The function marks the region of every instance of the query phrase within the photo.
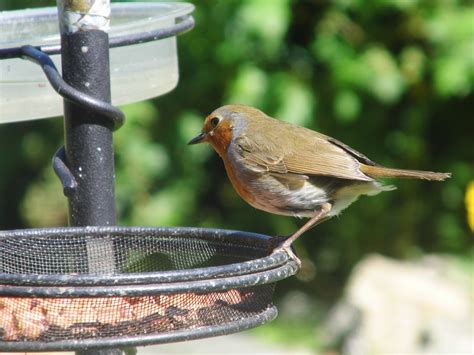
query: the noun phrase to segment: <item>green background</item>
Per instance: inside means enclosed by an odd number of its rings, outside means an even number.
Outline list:
[[[379,1],[343,0],[327,2],[274,0],[234,1],[196,1],[196,27],[178,39],[180,82],[174,91],[156,99],[122,107],[127,117],[126,125],[115,133],[117,207],[120,225],[205,226],[253,231],[273,235],[284,235],[295,231],[303,221],[255,210],[240,199],[228,181],[220,159],[209,146],[186,146],[186,142],[200,131],[204,117],[222,104],[241,103],[257,107],[274,117],[314,129],[337,138],[385,166],[453,172],[453,178],[443,183],[410,180],[394,181],[399,189],[370,198],[363,197],[342,214],[305,234],[295,245],[304,265],[299,275],[278,284],[277,300],[292,290],[299,290],[308,297],[312,311],[296,318],[284,314],[270,326],[257,330],[287,341],[314,343],[312,331],[339,296],[354,265],[366,255],[374,252],[401,259],[415,259],[427,253],[453,254],[464,260],[472,257],[472,233],[468,228],[464,198],[468,183],[474,179],[474,98],[472,87],[474,80],[474,10],[470,1]],[[0,229],[66,225],[67,210],[61,187],[50,166],[51,156],[62,143],[63,128],[61,118],[0,125]],[[1,1],[0,10],[55,5],[54,1]],[[288,327],[292,322],[300,327]]]

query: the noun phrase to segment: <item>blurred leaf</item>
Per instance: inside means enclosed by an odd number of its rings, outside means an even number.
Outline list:
[[[389,103],[395,102],[401,95],[404,89],[404,81],[396,63],[388,51],[379,47],[374,47],[367,50],[362,57],[362,60],[367,67],[371,69],[371,76],[366,84],[369,91],[382,102]]]
[[[43,171],[40,179],[32,183],[28,189],[21,204],[21,210],[29,227],[51,227],[67,225],[67,201],[62,192],[62,187],[60,181],[48,165]]]
[[[230,86],[226,101],[229,103],[242,104],[253,106],[260,106],[268,89],[268,83],[267,76],[264,71],[252,65],[244,65],[239,70]]]
[[[472,63],[468,63],[463,57],[452,56],[454,57],[445,57],[435,61],[434,67],[435,73],[434,81],[437,92],[442,96],[452,96],[457,95],[464,96],[468,94],[471,88],[472,82],[472,75],[467,75],[465,74],[473,71]]]
[[[306,126],[310,124],[313,119],[315,99],[310,89],[301,82],[290,76],[283,73],[280,73],[273,78],[271,86],[276,93],[277,99],[279,103],[275,116],[294,124]]]
[[[251,38],[255,36],[258,40],[264,53],[269,56],[274,55],[280,46],[284,35],[287,29],[289,18],[289,0],[261,1],[254,1],[248,0],[241,3],[242,5],[236,15],[236,28],[235,33],[241,34]]]
[[[193,208],[193,200],[194,196],[191,189],[191,185],[184,180],[168,186],[162,186],[161,191],[145,197],[135,207],[131,217],[131,223],[137,225],[158,225],[169,226],[185,224],[185,218]]]
[[[411,46],[404,48],[400,55],[400,65],[402,74],[406,82],[412,84],[420,82],[422,79],[425,71],[426,61],[426,57],[422,50],[417,47]]]
[[[474,80],[474,28],[473,24],[474,10],[472,6],[468,7],[462,7],[448,6],[446,4],[435,11],[433,16],[426,21],[426,32],[429,39],[436,45],[435,50],[437,54],[433,61],[434,78],[435,88],[441,96],[447,96],[466,95],[471,91]]]
[[[338,93],[335,99],[334,105],[334,109],[336,116],[340,121],[345,122],[352,122],[356,120],[360,112],[361,108],[361,104],[359,98],[353,91],[345,90]]]

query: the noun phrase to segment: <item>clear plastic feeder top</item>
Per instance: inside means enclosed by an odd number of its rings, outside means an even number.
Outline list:
[[[149,42],[112,48],[110,52],[112,103],[118,105],[134,102],[162,95],[172,90],[178,84],[178,66],[176,46],[176,36]],[[26,60],[18,58],[0,60],[0,123],[60,116],[63,111],[62,99],[50,86],[40,67]],[[24,45],[44,46],[60,44],[59,28],[56,7],[0,12],[0,48],[20,47]],[[112,41],[115,37],[151,32],[174,26],[177,18],[190,14],[194,8],[193,4],[183,3],[117,3],[111,5],[111,24],[109,35]],[[59,71],[61,67],[60,55],[51,55],[52,58]]]

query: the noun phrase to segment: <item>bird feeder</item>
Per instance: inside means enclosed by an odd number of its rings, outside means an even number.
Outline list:
[[[61,182],[69,204],[69,227],[0,231],[0,351],[56,351],[75,350],[83,354],[91,354],[98,349],[120,352],[119,348],[187,340],[232,333],[260,325],[276,317],[277,311],[272,301],[275,282],[295,274],[299,266],[284,252],[272,252],[274,243],[271,237],[252,233],[215,229],[116,226],[112,132],[124,123],[125,116],[115,105],[138,101],[164,94],[176,86],[178,79],[176,36],[193,28],[192,5],[184,3],[120,3],[111,5],[106,1],[71,2],[59,0],[58,7],[0,13],[0,123],[36,119],[64,115],[66,145],[58,150],[53,159],[53,167]]]

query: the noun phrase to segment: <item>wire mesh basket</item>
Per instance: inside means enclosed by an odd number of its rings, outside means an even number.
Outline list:
[[[185,340],[230,333],[253,327],[273,319],[277,312],[272,303],[275,282],[296,273],[298,266],[285,252],[272,253],[272,238],[252,233],[212,229],[186,228],[103,227],[70,227],[61,228],[0,231],[0,350],[68,350],[151,344]]]

